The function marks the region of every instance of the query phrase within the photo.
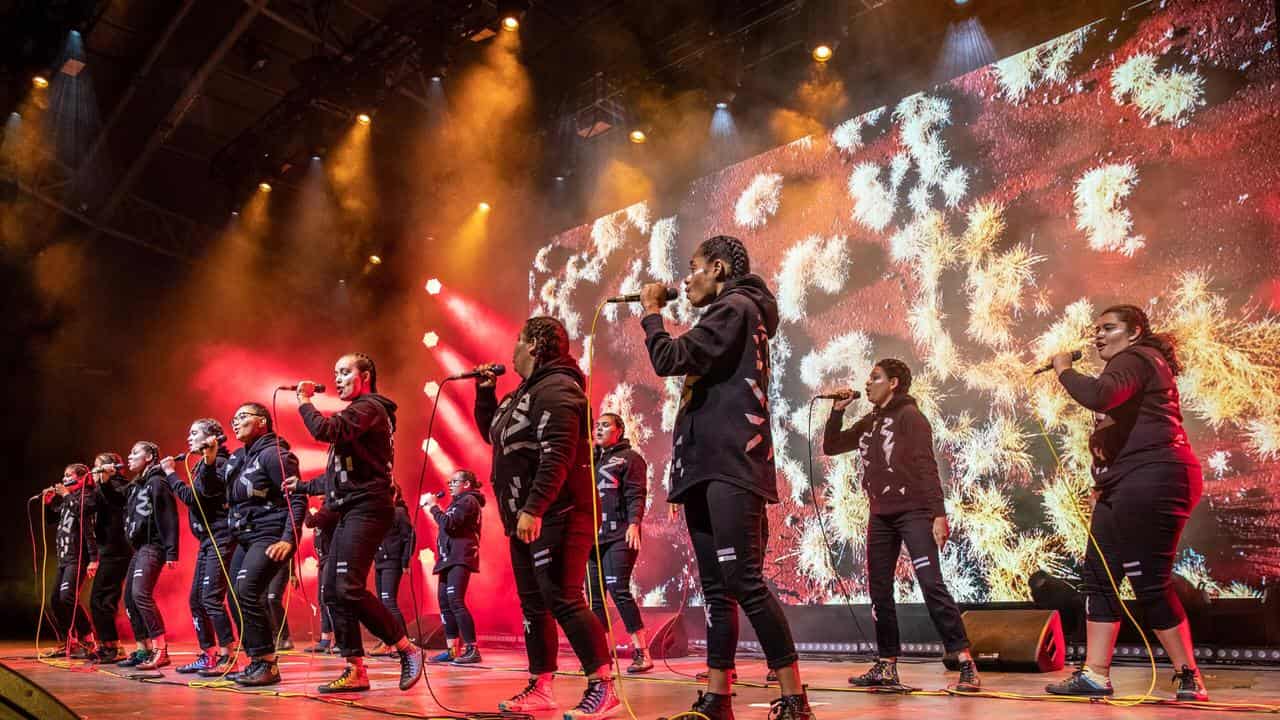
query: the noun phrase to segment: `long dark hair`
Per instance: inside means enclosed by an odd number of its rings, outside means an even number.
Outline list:
[[[725,263],[729,268],[728,280],[740,278],[750,273],[750,260],[745,246],[739,238],[718,234],[702,242],[695,253],[700,256],[707,262],[718,259]]]
[[[1139,335],[1134,344],[1143,345],[1154,348],[1162,354],[1173,375],[1179,375],[1183,368],[1177,357],[1177,342],[1172,336],[1166,333],[1158,333],[1154,332],[1147,314],[1140,308],[1134,305],[1122,304],[1106,308],[1101,314],[1115,314],[1131,331],[1135,329],[1139,330]]]

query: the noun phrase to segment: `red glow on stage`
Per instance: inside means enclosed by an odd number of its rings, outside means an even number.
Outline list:
[[[443,294],[444,300],[442,304],[451,323],[456,331],[462,338],[467,349],[479,355],[504,357],[509,354],[521,327],[519,320],[514,322],[508,317],[456,292],[448,291]]]

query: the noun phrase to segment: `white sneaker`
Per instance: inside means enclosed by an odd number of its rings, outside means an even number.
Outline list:
[[[521,712],[526,713],[547,711],[558,709],[552,691],[552,683],[550,679],[544,680],[537,678],[531,678],[524,689],[511,698],[498,703],[498,709],[502,712]]]

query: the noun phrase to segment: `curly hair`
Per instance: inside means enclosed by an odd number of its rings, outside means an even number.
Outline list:
[[[355,360],[354,364],[357,372],[369,372],[369,391],[374,393],[378,392],[377,387],[377,373],[376,366],[372,358],[367,354],[360,352],[350,352],[345,357],[350,357]]]
[[[1139,330],[1139,336],[1134,344],[1152,347],[1161,353],[1165,359],[1173,375],[1181,374],[1183,367],[1177,357],[1177,344],[1175,339],[1167,333],[1154,333],[1149,318],[1141,308],[1130,304],[1119,304],[1107,308],[1099,315],[1115,314],[1131,331],[1135,328]]]
[[[521,337],[530,347],[530,351],[538,365],[565,358],[570,357],[570,345],[567,332],[563,324],[555,318],[544,316],[536,316],[527,320],[522,328]]]
[[[736,279],[751,273],[749,256],[743,242],[734,236],[718,235],[701,242],[695,254],[701,256],[707,263],[717,259],[728,265],[729,271],[728,279]]]
[[[894,358],[885,358],[876,362],[875,366],[881,368],[887,378],[898,380],[898,385],[894,392],[897,394],[908,394],[912,383],[912,374],[909,367],[905,363],[898,359]]]

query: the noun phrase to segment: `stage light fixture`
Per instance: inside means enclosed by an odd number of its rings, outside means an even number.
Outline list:
[[[428,348],[433,348],[437,346],[439,342],[439,338],[438,334],[430,330],[429,332],[425,333],[422,339],[423,344]]]
[[[422,446],[423,453],[432,454],[439,450],[439,445],[433,437],[429,439],[424,439]]]
[[[32,79],[33,86],[38,89],[46,89],[49,85],[49,80],[42,75],[35,75]]]
[[[356,116],[356,121],[363,125],[367,125],[371,124],[371,116],[367,113],[361,113]]]
[[[629,138],[632,143],[637,144],[642,144],[646,142],[647,138],[646,134],[641,129],[637,129],[629,132]]]
[[[440,293],[442,289],[442,284],[440,280],[435,278],[431,278],[425,283],[425,288],[429,295],[436,295]]]
[[[368,259],[369,263],[373,265],[378,265],[382,264],[383,260],[379,255],[375,254],[371,254]]]
[[[432,397],[436,396],[439,391],[439,384],[434,381],[428,381],[424,386],[423,390],[424,394]]]
[[[513,32],[519,29],[522,18],[529,7],[529,0],[500,0],[496,3],[501,27],[506,31]]]
[[[505,31],[516,31],[519,27],[519,21],[517,17],[513,16],[509,16],[502,18],[502,26]]]
[[[814,60],[820,63],[824,63],[830,60],[833,55],[833,50],[828,44],[819,44],[812,49],[812,56]]]
[[[725,110],[729,108],[729,103],[725,101],[719,101],[715,103],[715,108],[719,110]]]
[[[270,183],[264,181],[259,183],[258,188],[260,192],[268,193],[272,191],[272,187]]]
[[[478,204],[478,211],[488,213],[491,209],[491,205],[488,203],[483,201]]]

